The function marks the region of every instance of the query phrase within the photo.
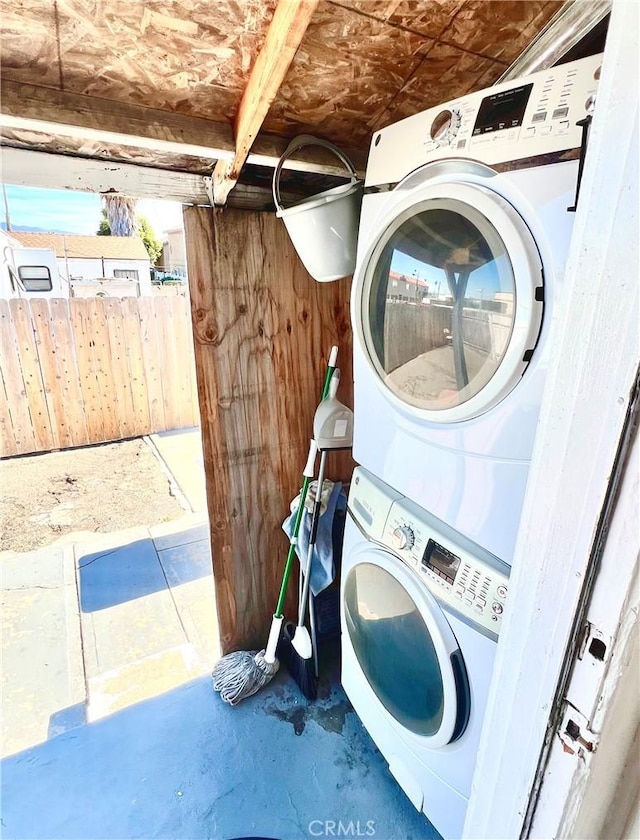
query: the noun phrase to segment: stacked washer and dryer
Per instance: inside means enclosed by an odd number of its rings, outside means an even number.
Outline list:
[[[562,279],[572,231],[580,165],[599,77],[601,56],[592,56],[466,96],[387,127],[373,136],[366,174],[352,301],[354,336],[354,458],[358,463],[351,484],[343,550],[341,592],[342,680],[346,693],[406,794],[445,838],[461,837],[488,694],[546,373],[551,363],[547,338],[562,292]]]

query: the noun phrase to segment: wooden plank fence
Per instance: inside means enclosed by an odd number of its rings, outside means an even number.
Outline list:
[[[115,298],[0,300],[0,457],[39,452],[139,436],[150,433],[198,425],[199,416],[189,301],[185,297]]]

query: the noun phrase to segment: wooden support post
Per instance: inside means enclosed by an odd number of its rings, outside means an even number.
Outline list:
[[[197,376],[220,635],[223,652],[252,647],[263,647],[275,604],[288,545],[280,526],[300,485],[329,347],[337,343],[342,375],[339,398],[352,405],[351,346],[348,280],[323,285],[312,280],[298,259],[283,224],[271,214],[189,207],[184,214]],[[328,462],[328,477],[348,481],[353,465],[350,453],[331,453]],[[291,598],[288,615],[295,616],[295,599]]]

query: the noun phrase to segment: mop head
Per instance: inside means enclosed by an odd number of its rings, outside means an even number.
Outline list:
[[[265,650],[257,651],[237,651],[224,656],[215,666],[212,673],[213,688],[220,693],[221,698],[226,702],[232,705],[236,705],[242,700],[254,694],[269,683],[280,667],[277,657],[272,664],[265,661]]]
[[[314,667],[313,657],[305,658],[300,655],[293,645],[293,641],[297,627],[293,622],[289,621],[284,623],[277,651],[278,656],[298,685],[304,696],[311,702],[317,699],[317,685]]]

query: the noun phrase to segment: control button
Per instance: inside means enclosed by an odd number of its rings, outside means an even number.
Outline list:
[[[508,590],[506,586],[502,584],[497,587],[497,593],[500,598],[505,598],[507,594]]]
[[[476,603],[475,605],[475,609],[480,612],[482,612],[484,606],[479,603]]]
[[[503,605],[498,602],[493,602],[492,606],[491,608],[493,613],[497,616],[501,615],[503,612]]]
[[[465,603],[469,606],[471,606],[473,603],[473,599],[469,598],[465,598]]]
[[[486,602],[485,598],[481,597],[480,596],[477,600],[479,605],[483,608],[486,606]]]
[[[525,134],[525,138],[532,137],[534,136],[536,132],[536,128],[535,127],[531,127],[526,129]]]
[[[596,95],[592,93],[587,99],[585,103],[585,109],[587,112],[587,114],[593,114],[595,109]]]
[[[433,122],[430,129],[430,135],[432,140],[440,147],[447,145],[452,145],[460,127],[461,123],[461,113],[455,109],[445,110],[438,113]]]
[[[551,133],[552,131],[552,125],[549,125],[541,127],[539,131],[540,135],[547,135]]]
[[[414,532],[408,525],[403,525],[394,529],[392,536],[395,547],[401,550],[405,549],[409,550],[413,547],[415,540]]]
[[[555,109],[553,113],[553,119],[558,119],[567,118],[569,111],[568,107],[560,107]]]
[[[569,121],[564,120],[559,122],[559,131],[561,132],[565,132],[569,130],[570,125]]]
[[[492,615],[491,618],[492,621],[496,622],[498,621],[498,617],[496,615]]]

